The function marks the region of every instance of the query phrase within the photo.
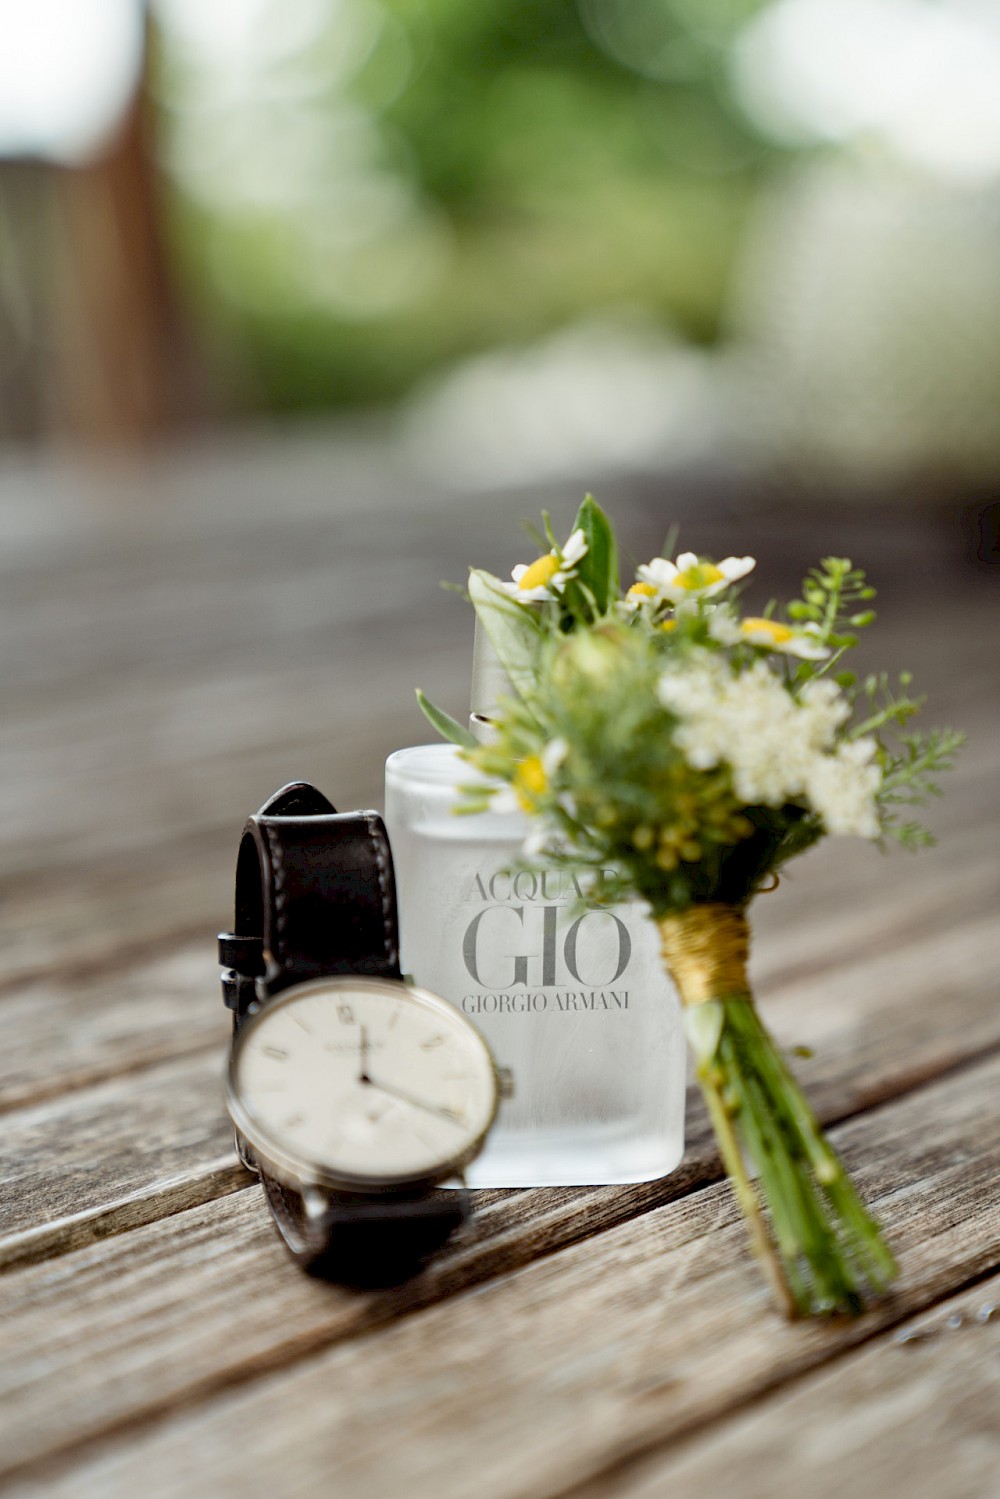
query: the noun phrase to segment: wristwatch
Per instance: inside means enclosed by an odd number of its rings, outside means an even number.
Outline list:
[[[219,934],[223,995],[235,1018],[226,1098],[242,1161],[260,1177],[274,1222],[291,1256],[308,1272],[356,1285],[392,1284],[415,1272],[465,1220],[470,1210],[462,1172],[481,1149],[509,1082],[471,1021],[441,997],[402,980],[399,966],[395,885],[391,852],[383,823],[374,811],[339,813],[315,787],[300,781],[281,788],[245,825],[237,860],[234,932]]]

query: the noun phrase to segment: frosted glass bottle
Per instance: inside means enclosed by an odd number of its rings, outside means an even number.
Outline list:
[[[385,816],[397,873],[402,970],[464,1011],[485,1035],[499,1063],[514,1072],[514,1097],[503,1102],[487,1147],[467,1172],[472,1186],[514,1187],[636,1182],[661,1177],[676,1167],[683,1152],[686,1052],[677,997],[662,968],[656,930],[641,906],[579,909],[570,877],[559,871],[511,876],[502,872],[516,857],[527,826],[519,812],[454,816],[459,784],[473,777],[450,744],[435,744],[397,751],[387,760]]]

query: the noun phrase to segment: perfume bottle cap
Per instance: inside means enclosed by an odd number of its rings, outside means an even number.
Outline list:
[[[513,693],[512,683],[478,618],[475,625],[470,703],[470,730],[480,742],[489,742],[493,735],[491,721],[500,699]]]

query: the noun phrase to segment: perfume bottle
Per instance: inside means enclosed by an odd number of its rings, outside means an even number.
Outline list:
[[[527,829],[527,818],[515,811],[454,815],[473,773],[452,745],[440,743],[399,750],[386,763],[385,820],[393,849],[399,905],[401,961],[405,973],[455,1004],[482,1030],[499,1062],[514,1073],[514,1095],[503,1103],[486,1149],[468,1171],[469,1185],[501,1187],[627,1183],[659,1178],[677,1167],[683,1151],[686,1056],[678,999],[661,965],[657,932],[641,905],[584,906],[578,884],[566,871],[511,872]],[[489,706],[511,686],[478,625],[474,656],[472,729],[480,738],[489,734]]]

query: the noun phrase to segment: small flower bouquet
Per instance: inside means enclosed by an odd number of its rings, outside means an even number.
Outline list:
[[[734,586],[755,567],[749,556],[714,562],[690,553],[650,561],[621,596],[615,535],[600,508],[588,497],[564,546],[545,523],[550,549],[507,582],[473,569],[469,596],[513,686],[493,722],[490,742],[478,743],[442,711],[422,702],[432,724],[462,746],[468,762],[487,778],[468,788],[468,812],[512,793],[534,822],[523,856],[530,865],[564,867],[589,880],[592,900],[645,900],[661,935],[663,960],[681,995],[687,1033],[723,1159],[777,1298],[786,1315],[856,1312],[894,1278],[894,1259],[759,1016],[747,981],[748,907],[755,895],[774,886],[780,868],[826,835],[850,834],[917,847],[931,838],[904,810],[938,792],[935,777],[953,761],[962,736],[950,731],[910,732],[906,726],[919,707],[905,674],[895,688],[884,673],[858,680],[840,664],[874,616],[869,606],[874,591],[847,559],[829,558],[810,573],[797,600],[754,617],[741,616]]]

